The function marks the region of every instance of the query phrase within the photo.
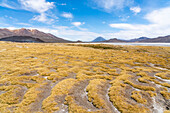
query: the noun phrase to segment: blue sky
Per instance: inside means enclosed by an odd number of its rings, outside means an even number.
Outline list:
[[[170,35],[170,0],[0,0],[0,28],[18,29],[21,28],[36,29],[40,30],[44,32],[51,33],[59,37],[66,39],[73,40],[78,40],[89,41],[99,36],[102,36],[107,39],[113,38],[124,39],[130,39],[139,37],[144,36],[152,38],[160,36]]]

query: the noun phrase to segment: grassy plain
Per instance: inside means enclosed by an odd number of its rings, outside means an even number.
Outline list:
[[[163,112],[168,113],[170,108],[170,47],[128,46],[98,45],[88,45],[66,44],[60,44],[40,43],[38,44],[22,43],[0,42],[0,113],[55,113],[53,112],[61,113],[120,113],[118,112],[127,113],[142,113]]]

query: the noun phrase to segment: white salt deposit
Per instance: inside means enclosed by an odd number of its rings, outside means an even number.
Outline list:
[[[163,110],[162,106],[159,105],[159,103],[157,103],[155,97],[152,97],[153,101],[154,113],[163,113],[164,112],[164,108]]]
[[[170,80],[164,79],[160,78],[162,77],[154,76],[157,78],[165,82],[170,84]]]
[[[154,64],[150,63],[150,66],[157,69],[164,70],[168,70],[168,69],[160,67],[156,67]]]

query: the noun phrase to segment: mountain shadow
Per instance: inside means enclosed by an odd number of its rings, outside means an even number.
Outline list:
[[[45,42],[37,38],[35,38],[28,36],[13,36],[9,37],[1,38],[0,41],[5,41],[18,42],[23,42],[36,43],[41,43]]]

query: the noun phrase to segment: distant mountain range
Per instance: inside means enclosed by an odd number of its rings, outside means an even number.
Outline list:
[[[0,29],[0,41],[4,41],[21,42],[27,42],[44,43],[82,43],[84,42],[80,41],[75,42],[63,39],[55,36],[49,33],[45,33],[35,29],[28,29],[22,28],[20,29],[13,30],[5,29]],[[131,42],[140,43],[170,43],[170,35],[167,36],[155,38],[152,38],[142,37],[134,39],[128,40],[123,40],[115,38],[114,38],[107,40],[102,37],[98,37],[92,41],[90,42],[96,43],[94,42],[113,43],[127,43]]]
[[[114,38],[112,39],[111,39],[103,41],[103,42],[112,43],[125,43],[127,41],[116,39],[118,38]]]
[[[127,40],[127,42],[136,42],[149,39],[151,38],[143,37],[141,37],[139,38]]]
[[[98,42],[113,43],[126,43],[130,42],[141,43],[170,43],[170,35],[167,36],[155,38],[151,38],[143,37],[127,40],[123,40],[115,38],[109,39],[110,40],[99,41],[98,38],[97,38],[91,42]],[[101,39],[104,39],[102,36]]]
[[[95,42],[93,43],[97,42],[95,43],[100,42],[106,42],[110,43],[117,42],[125,42],[127,41],[116,39],[118,38],[114,38],[107,40],[105,38],[101,37],[97,37],[97,38],[90,42]]]
[[[170,35],[162,37],[148,39],[142,40],[138,42],[142,42],[155,43],[170,43]]]
[[[65,40],[61,38],[55,36],[49,33],[45,33],[37,30],[35,29],[30,30],[30,29],[21,28],[21,29],[12,30],[6,29],[0,29],[0,41],[6,41],[21,42],[34,42],[43,43],[41,42],[48,43],[68,43],[72,41]]]

